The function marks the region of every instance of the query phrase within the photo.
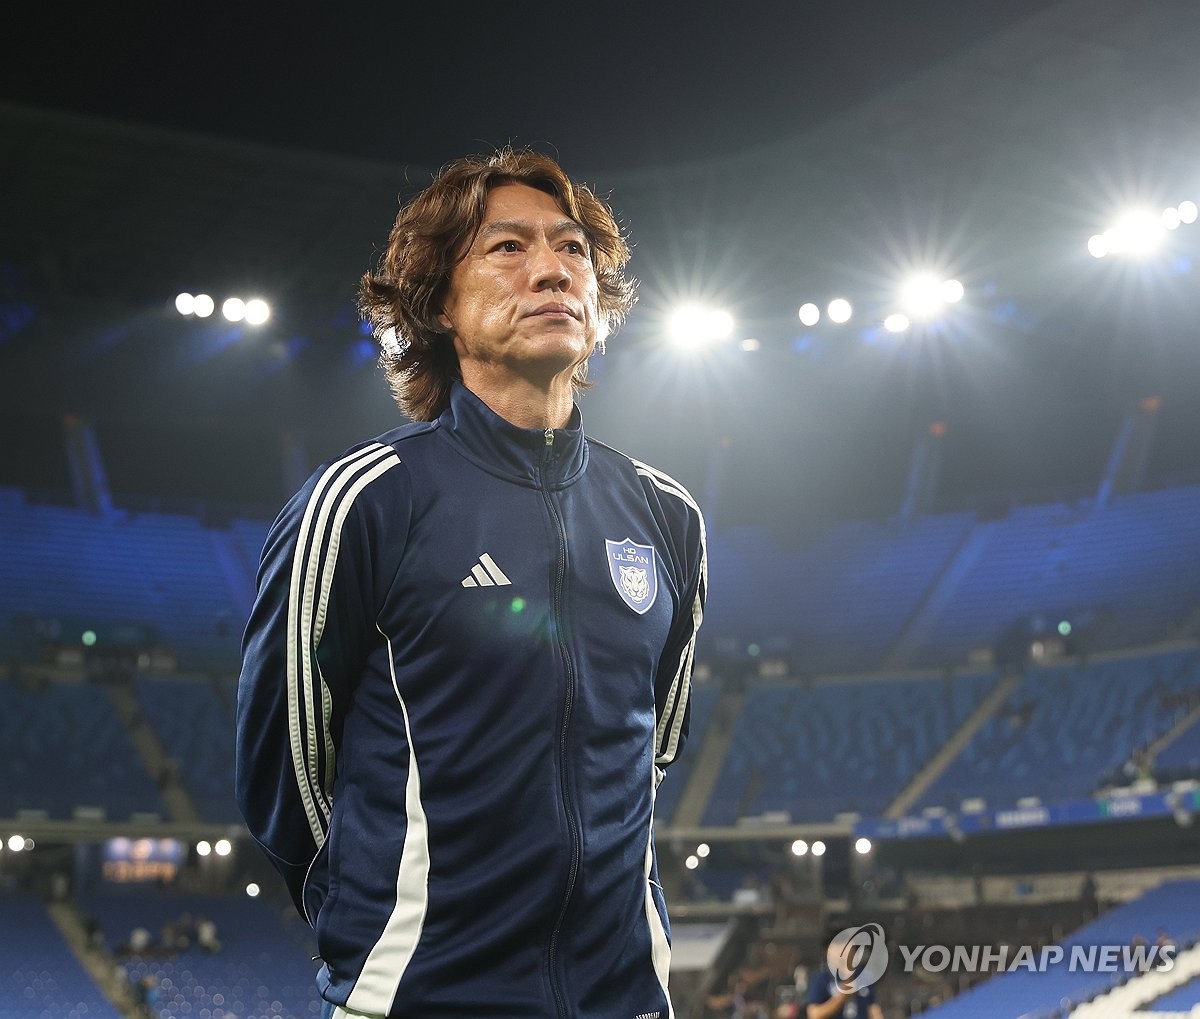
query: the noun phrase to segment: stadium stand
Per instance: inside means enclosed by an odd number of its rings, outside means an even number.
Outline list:
[[[779,648],[798,669],[809,672],[879,670],[899,643],[914,645],[897,664],[924,668],[966,662],[978,648],[993,648],[1010,633],[1050,632],[1060,619],[1074,620],[1094,651],[1165,641],[1200,600],[1200,579],[1189,565],[1200,551],[1200,487],[1192,486],[1116,497],[1101,510],[1088,501],[1018,506],[997,519],[982,519],[972,513],[946,513],[904,521],[846,523],[820,530],[790,549],[755,529],[730,530],[709,539],[713,629],[704,637],[709,646],[726,651],[756,643],[763,648]],[[933,611],[926,617],[927,599],[937,593]]]
[[[710,603],[709,647],[716,649],[709,682],[696,682],[690,745],[659,792],[660,831],[680,821],[730,827],[746,817],[826,824],[849,813],[878,818],[1010,672],[1022,669],[1016,691],[984,722],[913,807],[958,808],[963,798],[982,798],[995,808],[1031,795],[1046,801],[1088,797],[1106,775],[1126,769],[1133,754],[1154,744],[1160,776],[1195,767],[1198,725],[1187,721],[1200,696],[1200,655],[1192,645],[1029,664],[1029,638],[1058,617],[1077,619],[1090,651],[1117,640],[1164,636],[1196,605],[1200,583],[1184,566],[1188,561],[1192,524],[1181,522],[1189,507],[1200,509],[1200,488],[1116,498],[1101,512],[1057,502],[986,520],[964,512],[904,521],[840,523],[785,551],[764,530],[715,533],[710,544],[715,603]],[[13,748],[0,816],[42,810],[51,819],[68,820],[79,806],[97,808],[110,820],[159,813],[166,820],[228,824],[238,822],[230,791],[234,685],[239,629],[267,523],[235,518],[226,529],[164,513],[93,515],[0,490],[0,554],[8,555],[17,580],[0,591],[0,623],[10,669],[0,678],[0,734]],[[217,915],[221,931],[252,931],[256,947],[225,938],[227,952],[137,959],[127,964],[135,983],[152,977],[161,1015],[296,1015],[315,1013],[307,947],[297,961],[260,954],[282,945],[286,953],[305,940],[268,908],[249,899],[195,900],[191,908]],[[764,917],[774,912],[770,867],[712,866],[693,878],[709,901]],[[1168,527],[1176,536],[1149,549],[1146,568],[1160,570],[1162,589],[1153,588],[1132,551],[1109,573],[1106,542],[1120,544],[1120,532],[1143,535]],[[45,661],[46,649],[76,641],[73,668],[29,673],[20,661]],[[129,633],[139,653],[112,674],[102,653],[107,638]],[[134,731],[148,723],[170,768],[167,785]],[[116,937],[135,920],[118,899],[102,900]],[[100,637],[97,649],[80,650],[75,637],[80,621],[94,621]],[[980,649],[1017,655],[995,667],[964,665]],[[168,649],[167,666],[147,665],[143,649]],[[185,791],[195,817],[178,811],[172,793]],[[1040,560],[1040,573],[1022,562],[1031,541]],[[703,743],[719,752],[701,769],[696,756]],[[29,620],[58,621],[62,632],[28,627]],[[708,740],[720,704],[722,740]],[[922,662],[939,670],[905,671],[901,663]],[[240,909],[269,909],[265,918],[241,915]],[[757,655],[746,655],[747,642],[758,643]]]
[[[1051,615],[1051,626],[1060,619],[1089,620],[1105,649],[1150,643],[1170,638],[1174,626],[1196,605],[1200,591],[1200,578],[1191,566],[1200,548],[1200,487],[1184,487],[1117,497],[1102,510],[1093,510],[1089,502],[1077,504],[1055,503],[1017,507],[1006,518],[977,525],[988,529],[986,541],[914,656],[914,665],[963,660],[984,638],[989,644],[1016,621]]]
[[[1104,776],[1127,762],[1136,748],[1146,745],[1170,727],[1179,712],[1179,697],[1200,690],[1200,657],[1192,648],[1114,659],[1082,665],[1076,663],[1030,668],[1002,713],[988,721],[926,792],[920,804],[957,811],[965,798],[982,798],[992,807],[1012,806],[1022,797],[1037,797],[1045,802],[1087,798]]]
[[[159,677],[140,675],[135,680],[139,702],[174,765],[175,771],[204,821],[238,823],[241,819],[233,795],[234,782],[233,737],[236,692],[232,683],[193,677]]]
[[[0,893],[0,941],[4,946],[3,959],[0,963],[0,1019],[119,1019],[120,1014],[103,996],[70,950],[39,899],[29,893]]]
[[[243,895],[212,896],[153,894],[134,888],[98,891],[85,898],[83,907],[98,919],[108,948],[123,964],[133,985],[148,982],[156,988],[155,1015],[167,1019],[209,1015],[255,1019],[314,1016],[320,1011],[313,979],[315,950],[308,931],[289,904]],[[180,918],[189,918],[197,927],[203,918],[215,923],[220,949],[206,952],[193,938],[187,948],[165,949],[162,932],[169,931],[172,938],[184,929]],[[139,927],[150,933],[154,942],[143,952],[130,951],[130,934]]]
[[[1073,618],[1093,651],[1163,641],[1200,601],[1200,575],[1187,567],[1200,550],[1200,486],[1117,496],[1102,511],[1066,502],[1019,507],[1001,519],[981,520],[973,513],[948,513],[887,522],[857,521],[820,529],[794,547],[784,547],[764,531],[740,527],[710,536],[712,596],[702,642],[716,657],[743,657],[751,643],[808,674],[963,664],[979,648],[993,648],[1016,628]],[[235,518],[227,529],[208,528],[193,516],[115,511],[107,517],[64,506],[33,504],[17,489],[0,489],[0,553],[7,562],[11,580],[0,593],[0,615],[13,642],[15,619],[67,619],[142,626],[176,654],[184,667],[229,669],[235,666],[242,619],[267,527],[266,522]]]
[[[1074,950],[1098,960],[1101,946],[1130,946],[1139,935],[1152,944],[1158,931],[1166,931],[1177,946],[1186,947],[1200,938],[1200,880],[1168,882],[1115,909],[1058,942],[1068,963],[1039,972],[1018,968],[993,977],[928,1013],[938,1019],[1008,1019],[1024,1015],[1034,1019],[1060,1015],[1104,992],[1119,980],[1114,972],[1097,971],[1098,964],[1069,966]]]
[[[1147,1008],[1156,1019],[1190,1019],[1195,1014],[1192,1010],[1200,1004],[1200,945],[1180,951],[1169,970],[1154,970],[1136,975],[1094,999],[1072,1010],[1071,1019],[1124,1019]]]
[[[0,553],[6,565],[6,582],[0,589],[0,618],[8,622],[12,641],[14,619],[84,619],[99,632],[104,624],[141,627],[193,666],[233,667],[242,623],[236,601],[221,570],[207,529],[195,517],[161,514],[133,514],[116,510],[110,518],[63,506],[29,504],[19,490],[0,489]]]
[[[880,815],[894,796],[962,722],[996,681],[994,672],[957,676],[952,681],[938,678],[832,681],[810,686],[795,682],[750,688],[736,725],[730,750],[705,814],[705,825],[734,825],[739,818],[784,810],[792,821],[830,820],[839,813],[851,811],[867,816]]]
[[[1196,720],[1165,747],[1155,758],[1155,772],[1161,780],[1183,779],[1200,777],[1200,720]]]
[[[740,647],[754,641],[767,648],[776,643],[807,671],[833,670],[843,672],[878,668],[916,606],[915,597],[928,588],[969,529],[972,514],[958,513],[918,518],[908,523],[860,521],[842,524],[817,532],[797,548],[786,548],[759,529],[734,529],[709,536],[711,592],[708,614],[713,629],[702,638],[717,646],[735,634]]]
[[[0,742],[5,748],[5,781],[0,784],[0,817],[16,817],[20,811],[43,811],[50,819],[69,820],[78,808],[101,808],[109,820],[127,820],[135,814],[167,815],[158,789],[147,773],[103,686],[90,683],[44,683],[34,686],[11,679],[0,681]]]

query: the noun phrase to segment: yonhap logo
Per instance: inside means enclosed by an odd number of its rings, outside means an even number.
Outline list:
[[[1086,944],[1034,946],[1001,944],[993,945],[898,944],[893,946],[905,973],[997,974],[1022,971],[1037,973],[1056,971],[1127,974],[1171,971],[1175,965],[1178,948],[1172,941],[1161,944]],[[889,954],[883,929],[879,923],[866,923],[842,931],[831,940],[826,953],[827,965],[839,992],[853,994],[877,982],[888,968]]]
[[[834,978],[837,990],[844,994],[853,994],[877,982],[886,970],[888,963],[888,957],[883,928],[878,923],[869,923],[843,930],[833,938],[828,947],[826,957],[828,967]]]

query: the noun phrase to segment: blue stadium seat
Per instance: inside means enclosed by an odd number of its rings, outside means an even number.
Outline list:
[[[731,745],[704,817],[705,825],[732,825],[741,817],[785,810],[794,822],[830,820],[843,811],[877,817],[973,710],[996,681],[994,672],[953,678],[887,679],[830,682],[808,687],[797,682],[750,688],[735,728]]]
[[[90,683],[50,683],[35,691],[14,680],[0,681],[0,744],[5,747],[4,781],[0,783],[0,817],[15,817],[17,810],[43,810],[53,819],[70,819],[77,806],[102,807],[110,820],[125,820],[135,813],[167,815],[157,787],[143,769],[142,763],[104,688]]]
[[[162,929],[186,914],[196,921],[203,916],[215,922],[222,950],[211,954],[194,945],[173,955],[155,950],[122,958],[132,982],[152,977],[158,988],[157,1014],[164,1019],[194,1019],[198,1016],[235,1016],[239,1019],[273,1019],[282,1015],[298,1019],[319,1015],[320,1001],[314,985],[316,944],[290,904],[243,895],[203,896],[147,893],[143,888],[101,890],[87,897],[83,907],[98,919],[110,950],[117,951],[128,942],[131,931],[142,926],[157,940]]]
[[[0,962],[0,1019],[119,1019],[120,1014],[100,991],[66,944],[40,900],[32,895],[20,893],[0,893],[0,943],[5,947]]]
[[[234,796],[234,740],[236,691],[231,683],[196,678],[139,676],[135,681],[138,697],[147,718],[169,756],[178,762],[178,776],[205,821],[241,823]]]
[[[1004,709],[986,723],[923,796],[921,806],[939,806],[956,812],[965,797],[983,797],[991,807],[1010,807],[1023,796],[1036,796],[1046,802],[1088,798],[1104,778],[1129,759],[1133,752],[1170,728],[1176,718],[1178,694],[1200,690],[1200,654],[1191,649],[1106,660],[1081,667],[1073,663],[1030,669]]]
[[[134,624],[147,627],[183,661],[199,667],[232,667],[236,662],[243,620],[220,569],[210,534],[195,517],[160,514],[122,514],[110,519],[70,507],[27,504],[19,494],[7,489],[0,498],[0,557],[5,564],[6,583],[0,586],[0,618],[8,622],[17,617],[65,618],[90,621],[98,629],[104,624]]]
[[[927,1013],[935,1019],[1010,1019],[1017,1016],[1042,1017],[1066,1013],[1065,1004],[1086,1001],[1105,990],[1117,979],[1114,973],[1090,972],[1081,964],[1072,972],[1068,964],[1045,972],[1018,971],[1001,973]],[[1200,938],[1200,881],[1187,880],[1166,883],[1111,911],[1058,943],[1064,950],[1067,961],[1077,945],[1085,954],[1090,946],[1129,945],[1138,934],[1152,943],[1158,930],[1163,928],[1181,946]]]

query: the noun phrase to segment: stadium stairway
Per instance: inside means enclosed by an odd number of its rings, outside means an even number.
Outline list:
[[[1200,976],[1200,944],[1178,953],[1171,970],[1163,972],[1155,970],[1137,976],[1073,1010],[1069,1019],[1136,1019],[1147,1014],[1142,1009],[1163,996],[1182,987]],[[1196,992],[1196,999],[1187,1010],[1152,1010],[1153,1019],[1188,1019],[1197,1015],[1196,1003],[1200,1003],[1200,987]]]
[[[138,1008],[128,985],[119,979],[116,962],[107,950],[89,944],[83,917],[75,906],[65,901],[46,905],[47,913],[70,950],[117,1012],[125,1019],[140,1019]]]
[[[217,567],[227,587],[239,619],[248,619],[256,591],[256,563],[248,562],[236,535],[224,530],[209,529],[207,533]]]
[[[1002,679],[934,756],[920,769],[909,783],[892,802],[884,813],[884,817],[891,819],[903,817],[917,802],[929,787],[946,769],[983,725],[1003,705],[1022,680],[1021,673],[1014,673]]]
[[[995,526],[992,522],[977,523],[965,533],[958,547],[950,557],[928,591],[924,595],[893,646],[885,664],[886,669],[897,669],[907,667],[915,653],[926,640],[941,611],[953,598],[958,586],[974,565],[991,539]]]
[[[136,1012],[115,1006],[102,990],[91,965],[82,965],[74,940],[76,932],[64,931],[42,900],[28,892],[0,891],[0,943],[4,950],[0,958],[0,1019],[141,1019]],[[115,973],[111,963],[105,980],[114,981]]]
[[[745,697],[743,692],[723,690],[700,746],[692,755],[694,763],[689,780],[674,814],[672,827],[695,827],[700,825],[704,811],[711,797],[734,735],[735,723],[742,710]]]
[[[157,778],[161,797],[174,821],[193,822],[200,820],[199,812],[169,762],[168,756],[159,738],[148,723],[132,687],[119,683],[110,683],[106,688],[119,718],[125,727],[147,773]]]
[[[1200,704],[1197,704],[1168,730],[1150,744],[1147,748],[1146,754],[1152,767],[1156,764],[1159,755],[1177,743],[1178,740],[1200,723]]]

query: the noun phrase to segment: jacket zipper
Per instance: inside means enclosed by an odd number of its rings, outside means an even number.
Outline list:
[[[544,465],[539,471],[542,493],[558,536],[558,554],[551,598],[552,618],[565,676],[563,712],[559,736],[560,796],[569,831],[571,856],[569,870],[561,907],[550,937],[548,955],[550,980],[559,1015],[566,1019],[570,1018],[556,969],[558,944],[580,865],[580,837],[572,802],[568,792],[567,759],[567,738],[573,706],[575,675],[562,624],[562,598],[567,566],[566,532],[561,515],[546,485]],[[548,427],[545,431],[545,463],[549,460],[554,440],[553,430]]]

